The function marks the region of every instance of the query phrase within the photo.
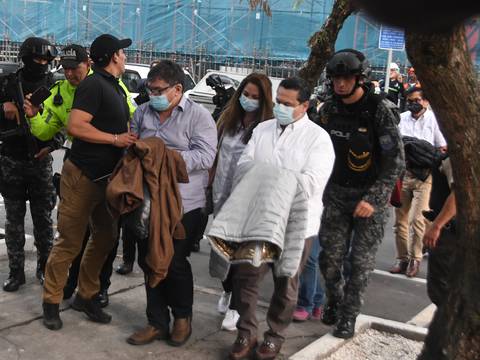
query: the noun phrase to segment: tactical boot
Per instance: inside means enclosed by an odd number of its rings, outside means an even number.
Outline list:
[[[355,328],[356,318],[348,317],[344,317],[342,316],[338,322],[333,332],[333,336],[337,337],[338,338],[348,339],[353,337],[355,330]]]
[[[102,308],[103,308],[109,305],[109,300],[108,289],[100,289],[100,292],[96,295],[96,299],[99,303],[101,307]]]
[[[25,284],[25,274],[23,270],[19,270],[17,271],[10,271],[9,278],[4,282],[3,286],[3,290],[9,292],[13,292],[18,290],[21,285]]]
[[[337,322],[338,316],[338,303],[335,301],[329,301],[325,307],[324,306],[322,317],[322,322],[327,325],[333,325]]]
[[[112,317],[107,313],[103,311],[97,298],[95,297],[89,300],[83,298],[77,293],[71,307],[75,310],[83,312],[94,322],[106,324],[111,322]]]
[[[63,324],[61,318],[60,320],[59,311],[59,304],[53,304],[45,303],[45,301],[42,305],[43,309],[43,323],[45,327],[51,330],[59,330],[62,326]]]
[[[125,275],[131,273],[133,270],[133,263],[130,263],[124,262],[118,266],[115,271],[119,274],[121,275]]]
[[[43,285],[45,280],[45,275],[44,275],[47,259],[48,258],[40,258],[37,260],[36,277],[39,281],[41,285]]]

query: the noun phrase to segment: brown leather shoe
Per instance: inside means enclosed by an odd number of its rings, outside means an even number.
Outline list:
[[[258,360],[273,360],[279,353],[281,348],[281,344],[276,344],[270,340],[265,339],[260,346],[256,349],[255,354],[255,359]]]
[[[140,330],[136,332],[126,339],[127,342],[132,345],[143,345],[148,344],[156,340],[166,340],[168,337],[168,332],[160,330],[150,325],[147,325],[146,328]]]
[[[238,335],[230,351],[229,356],[229,360],[239,360],[249,358],[250,354],[257,344],[257,339],[248,339],[247,337]]]
[[[167,341],[169,345],[177,347],[181,346],[187,342],[190,337],[192,333],[191,322],[191,317],[186,318],[181,318],[175,319],[172,331],[170,337]]]
[[[397,260],[395,264],[393,266],[389,271],[390,273],[395,274],[405,274],[408,266],[409,264],[409,262],[405,260]]]
[[[406,272],[406,276],[409,277],[415,277],[419,271],[420,265],[420,261],[418,260],[413,260],[415,259],[411,260],[410,261]]]

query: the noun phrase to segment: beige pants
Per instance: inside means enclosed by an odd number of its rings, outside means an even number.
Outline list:
[[[58,304],[62,301],[63,291],[68,275],[69,268],[72,262],[80,252],[87,227],[90,224],[92,234],[84,253],[81,263],[78,284],[78,294],[85,299],[91,299],[99,290],[99,275],[102,267],[109,253],[114,246],[117,233],[117,226],[107,210],[105,198],[105,185],[96,184],[89,179],[68,159],[63,166],[61,181],[61,200],[58,211],[58,228],[59,236],[52,249],[46,265],[43,301],[47,303]]]
[[[412,259],[421,260],[423,255],[422,252],[423,245],[422,241],[426,225],[426,221],[421,212],[429,209],[429,202],[432,183],[432,179],[430,175],[424,183],[407,172],[403,180],[401,195],[401,199],[402,207],[395,209],[395,221],[396,237],[397,259],[407,261]],[[412,226],[413,234],[410,240],[410,224]]]

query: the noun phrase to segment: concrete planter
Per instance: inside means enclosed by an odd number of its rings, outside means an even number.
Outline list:
[[[373,317],[364,315],[360,315],[357,319],[356,326],[356,335],[367,329],[373,329],[378,331],[396,334],[408,339],[416,341],[424,341],[428,330],[425,328],[409,324]],[[306,347],[289,358],[291,360],[319,360],[324,359],[336,352],[341,347],[351,341],[337,338],[328,333]]]

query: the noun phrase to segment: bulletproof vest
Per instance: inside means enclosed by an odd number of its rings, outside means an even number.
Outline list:
[[[347,187],[367,187],[373,184],[376,178],[379,165],[379,159],[380,153],[378,140],[375,135],[374,126],[375,115],[378,104],[382,98],[372,94],[368,94],[357,103],[353,109],[349,109],[343,105],[340,101],[336,101],[334,106],[327,110],[327,120],[324,126],[331,138],[334,148],[336,157],[333,172],[329,180],[339,185]]]
[[[431,209],[434,213],[436,218],[440,212],[445,202],[451,191],[449,186],[447,177],[440,171],[438,167],[434,167],[432,170],[432,185],[431,194],[430,198],[429,205]]]
[[[27,137],[19,135],[17,136],[13,136],[3,141],[1,147],[0,153],[18,160],[26,160],[29,158],[28,153],[28,148],[26,138]],[[51,73],[48,74],[40,80],[34,81],[29,81],[22,76],[22,68],[16,74],[20,79],[22,86],[24,95],[32,93],[37,89],[42,86],[50,87],[53,83],[53,77]],[[8,79],[2,82],[2,96],[1,103],[11,101],[13,97],[12,92],[12,81],[16,80],[12,73]],[[16,121],[5,119],[3,109],[0,113],[0,131],[14,129],[17,125]],[[38,150],[44,147],[48,144],[37,139]]]

